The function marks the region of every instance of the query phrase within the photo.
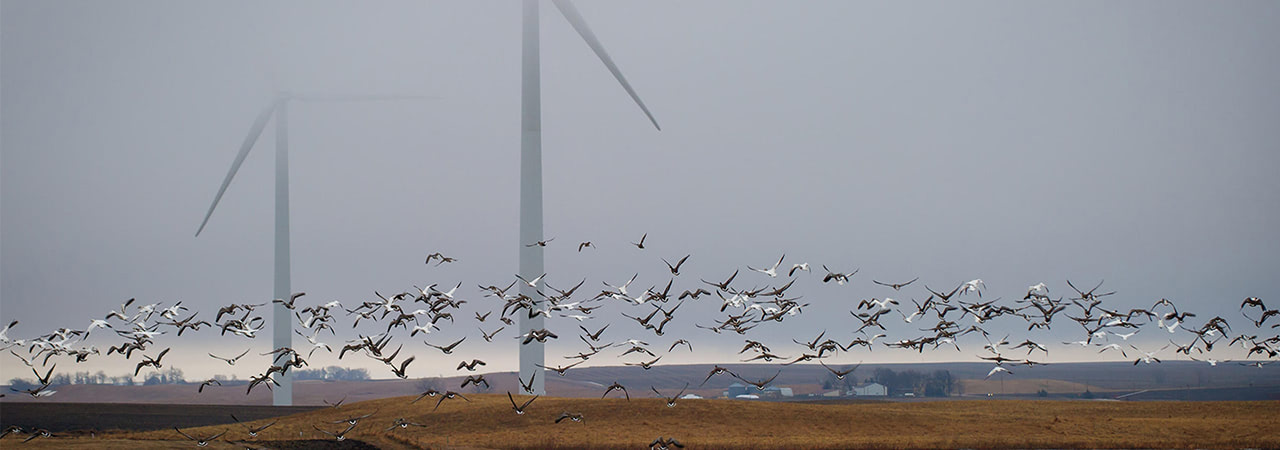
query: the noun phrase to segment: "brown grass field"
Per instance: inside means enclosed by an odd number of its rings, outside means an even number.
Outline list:
[[[197,436],[230,430],[207,448],[315,448],[323,442],[338,443],[313,428],[313,424],[335,432],[346,427],[329,423],[373,412],[348,435],[347,449],[365,443],[382,448],[643,448],[657,436],[675,437],[691,448],[1280,448],[1280,402],[1145,402],[985,400],[924,402],[759,402],[716,399],[680,400],[674,408],[667,408],[663,400],[635,392],[632,399],[538,398],[522,416],[514,412],[505,394],[467,395],[472,401],[446,400],[437,411],[431,397],[410,405],[411,397],[386,398],[285,416],[252,441],[242,427],[233,423],[183,430]],[[143,432],[102,432],[95,437],[71,436],[35,439],[25,445],[12,436],[0,441],[0,448],[189,448],[195,444],[170,430]],[[585,415],[583,423],[552,423],[565,410]],[[398,416],[427,426],[385,431]]]

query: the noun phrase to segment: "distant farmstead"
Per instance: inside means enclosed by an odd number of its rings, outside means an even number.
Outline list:
[[[888,391],[886,386],[878,383],[870,383],[862,386],[855,387],[853,391],[853,395],[858,396],[887,396]]]
[[[740,383],[732,383],[725,392],[725,396],[729,398],[744,398],[749,395],[753,398],[774,398],[791,397],[794,395],[792,388],[786,387],[767,386],[762,390],[758,390]]]

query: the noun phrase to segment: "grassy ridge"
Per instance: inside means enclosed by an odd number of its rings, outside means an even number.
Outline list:
[[[504,394],[469,395],[472,401],[447,400],[434,412],[434,398],[410,404],[413,397],[388,398],[286,416],[256,440],[327,439],[313,425],[335,432],[346,427],[328,423],[373,412],[348,437],[386,448],[431,448],[454,447],[491,448],[637,448],[660,436],[675,437],[690,447],[815,448],[859,447],[872,448],[1038,447],[1069,448],[1280,448],[1280,402],[1194,402],[1008,401],[885,402],[822,404],[754,402],[722,400],[682,400],[672,409],[663,400],[633,392],[633,399],[538,398],[523,415],[516,415]],[[181,447],[194,446],[171,430],[140,433],[118,433],[100,437],[135,440],[162,440]],[[192,435],[208,435],[228,428],[224,440],[248,439],[242,427],[232,424],[185,430]],[[384,431],[398,416],[428,426]],[[583,413],[584,423],[552,423],[564,411]],[[35,440],[32,447],[61,446],[57,440]]]

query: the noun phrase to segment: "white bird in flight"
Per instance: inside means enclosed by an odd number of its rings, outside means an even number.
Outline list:
[[[749,269],[755,271],[765,274],[771,277],[777,277],[777,269],[785,258],[785,253],[780,258],[771,268],[767,269],[759,269],[748,266]]]

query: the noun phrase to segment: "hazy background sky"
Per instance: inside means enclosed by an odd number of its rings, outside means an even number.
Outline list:
[[[1280,25],[1280,4],[1273,2],[799,2],[658,0],[641,2],[579,2],[581,12],[664,128],[656,131],[550,2],[541,13],[544,174],[548,280],[559,287],[587,278],[584,294],[641,273],[634,286],[664,285],[669,277],[661,261],[692,253],[676,289],[778,259],[860,271],[851,287],[823,286],[816,271],[803,283],[807,314],[755,335],[781,343],[829,328],[848,341],[855,301],[872,296],[924,299],[923,283],[938,290],[981,277],[994,297],[1021,298],[1029,285],[1045,281],[1055,296],[1068,294],[1067,279],[1120,292],[1107,300],[1123,307],[1147,307],[1164,296],[1207,318],[1219,313],[1233,320],[1245,295],[1280,300],[1280,180]],[[290,110],[293,287],[311,304],[337,299],[349,305],[417,285],[464,283],[469,313],[494,306],[474,285],[508,283],[516,272],[521,8],[516,1],[413,2],[81,2],[5,0],[0,12],[0,320],[22,320],[13,337],[31,337],[60,326],[80,328],[134,296],[142,303],[181,301],[208,314],[228,303],[271,299],[274,125],[267,128],[200,238],[192,237],[255,116],[278,92],[431,94],[435,100],[351,104],[293,103]],[[741,336],[717,336],[692,327],[716,318],[714,300],[683,308],[675,330],[655,345],[688,335],[699,352],[680,361],[734,361],[714,349],[741,347]],[[492,357],[491,369],[514,370],[516,345],[476,343],[471,352]],[[247,345],[206,332],[157,344],[239,350]],[[972,360],[974,347],[937,356],[880,352],[851,360]],[[225,369],[198,351],[171,358],[192,377]],[[547,349],[548,359],[581,350],[571,333]],[[425,255],[439,250],[461,262],[437,268],[422,265]],[[411,377],[453,372],[438,352],[439,365],[411,367]],[[869,280],[904,281],[918,276],[922,281],[898,294]],[[470,318],[441,336],[477,335]],[[98,359],[113,376],[128,369],[119,358]],[[631,323],[613,337],[653,337]],[[1050,341],[1082,334],[1069,322]],[[766,284],[762,274],[743,273],[742,285]],[[574,244],[587,239],[600,248],[578,254]],[[7,361],[0,378],[26,375]],[[548,325],[576,330],[575,321],[557,318]],[[648,232],[646,251],[626,245]],[[313,367],[338,362],[318,355]],[[267,352],[267,336],[253,344]]]

